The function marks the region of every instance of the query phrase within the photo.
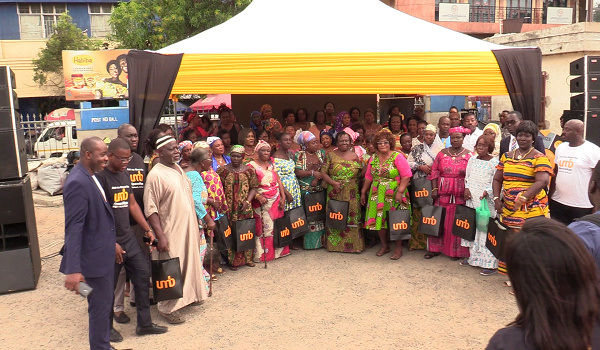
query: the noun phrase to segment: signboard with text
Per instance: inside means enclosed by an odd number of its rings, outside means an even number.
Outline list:
[[[547,7],[547,19],[546,24],[572,24],[573,12],[573,8],[557,7]]]
[[[462,22],[469,22],[469,12],[470,6],[469,4],[449,3],[439,3],[439,21]]]
[[[66,49],[62,54],[65,89],[66,100],[86,101],[106,99],[119,99],[128,98],[128,91],[127,87],[128,79],[128,71],[126,57],[130,50],[71,51]]]
[[[81,109],[80,114],[81,126],[80,130],[92,130],[117,129],[122,123],[129,123],[129,107],[105,107],[107,108],[85,109]]]

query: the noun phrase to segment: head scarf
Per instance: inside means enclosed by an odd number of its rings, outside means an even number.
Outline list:
[[[178,146],[179,152],[181,153],[185,147],[189,146],[193,146],[192,142],[188,140],[187,140],[180,142]]]
[[[235,145],[231,147],[230,153],[238,153],[243,154],[245,153],[245,149],[244,146],[240,145]]]
[[[295,142],[302,146],[304,150],[305,147],[306,149],[307,144],[311,141],[317,137],[312,133],[308,131],[303,131],[301,132],[300,132],[296,135]]]
[[[436,126],[432,124],[428,124],[425,129],[425,131],[433,131],[435,134],[437,131],[437,130]]]
[[[342,131],[344,127],[343,124],[343,116],[346,114],[350,114],[346,111],[342,111],[337,115],[335,123],[335,131],[337,132]]]
[[[347,127],[343,129],[343,132],[347,133],[351,138],[353,143],[354,142],[359,138],[358,137],[360,136],[359,133],[355,132],[355,131],[348,127]]]
[[[207,142],[210,147],[212,147],[213,143],[217,141],[218,140],[222,140],[218,137],[212,136],[207,138]]]
[[[502,139],[501,130],[498,124],[493,123],[489,123],[483,128],[484,134],[486,129],[490,129],[491,130],[495,133],[494,144],[494,150],[492,153],[493,156],[498,156],[500,151],[500,144]]]
[[[271,105],[267,104],[265,104],[261,106],[260,111],[261,116],[263,115],[264,111],[268,108],[272,109]]]
[[[331,129],[325,129],[321,131],[319,137],[319,142],[322,135],[328,135],[332,140],[332,145],[335,145],[334,130],[330,128]]]
[[[458,133],[467,134],[467,135],[471,133],[471,130],[462,126],[457,126],[459,127],[450,128],[449,133],[450,134],[454,133]]]
[[[251,129],[255,131],[255,133],[258,129],[258,127],[253,123],[252,119],[255,114],[258,114],[261,118],[262,120],[262,116],[260,112],[258,111],[252,111],[250,117],[250,125]]]
[[[269,147],[267,148],[271,149],[271,145],[265,141],[263,140],[259,140],[255,148],[255,152],[256,152],[262,148]]]
[[[157,150],[163,147],[167,144],[173,141],[174,142],[176,142],[175,138],[174,138],[170,135],[166,135],[161,137],[156,141],[156,148]]]
[[[210,148],[210,147],[206,141],[198,141],[194,143],[193,146],[194,149],[199,148]]]
[[[265,121],[265,127],[264,125],[265,130],[269,131],[270,132],[274,127],[279,126],[280,129],[282,129],[281,123],[277,120],[273,118],[272,118],[267,121]]]

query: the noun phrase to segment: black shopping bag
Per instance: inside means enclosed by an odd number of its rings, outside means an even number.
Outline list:
[[[431,181],[426,178],[421,178],[419,179],[413,179],[412,181],[410,193],[411,197],[411,204],[416,206],[422,208],[433,205],[433,200],[431,196],[432,189],[432,185]]]
[[[274,232],[273,230],[274,244],[275,248],[282,248],[291,244],[292,242],[291,225],[289,216],[285,214],[285,216],[274,221]]]
[[[183,297],[183,286],[181,276],[181,272],[180,261],[178,257],[165,260],[152,260],[151,264],[153,287],[153,297],[155,301],[162,301],[176,299]]]
[[[235,248],[235,238],[227,216],[225,214],[215,222],[216,226],[214,231],[216,236],[218,249],[221,251],[223,251]]]
[[[305,211],[306,217],[309,222],[312,221],[324,220],[326,213],[325,207],[326,203],[325,191],[318,191],[320,192],[309,193],[304,195],[304,201]]]
[[[305,212],[302,207],[297,207],[287,211],[285,215],[289,217],[290,222],[291,226],[292,239],[296,239],[296,238],[304,236],[305,234],[309,232],[309,227]]]
[[[390,241],[396,241],[410,239],[411,237],[411,224],[410,220],[411,214],[409,210],[405,209],[398,209],[394,210],[390,210],[388,213],[388,221],[390,236]]]
[[[331,228],[344,231],[347,225],[348,218],[349,202],[330,199],[327,204],[326,221],[326,227]]]
[[[508,235],[511,231],[508,227],[495,218],[490,218],[489,221],[486,240],[486,247],[497,259],[502,260],[504,259],[504,249],[506,240]]]
[[[255,247],[255,233],[256,229],[255,224],[255,219],[247,219],[243,220],[239,220],[235,222],[236,252],[243,252],[249,250],[253,250]]]
[[[438,206],[426,206],[422,208],[422,217],[418,227],[418,232],[425,234],[430,236],[439,237],[443,234],[445,214],[445,208]]]
[[[456,207],[455,217],[454,218],[452,232],[455,236],[462,238],[469,241],[473,241],[475,239],[476,231],[476,211],[475,209],[460,205]]]

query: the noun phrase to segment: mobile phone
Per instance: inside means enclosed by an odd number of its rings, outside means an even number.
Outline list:
[[[153,240],[151,244],[153,247],[157,247],[158,243],[158,240],[156,239]],[[145,236],[144,235],[143,240],[145,243],[149,243],[151,242],[149,237]]]
[[[88,297],[89,295],[93,290],[94,289],[84,282],[79,282],[78,293],[83,297]]]

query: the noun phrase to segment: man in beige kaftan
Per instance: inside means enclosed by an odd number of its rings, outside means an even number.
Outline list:
[[[170,323],[181,323],[185,320],[178,310],[190,304],[195,304],[199,303],[207,298],[206,282],[203,276],[202,263],[200,252],[200,233],[193,200],[190,180],[176,162],[180,159],[175,139],[169,136],[163,136],[157,142],[157,150],[161,161],[155,165],[147,177],[144,198],[145,214],[153,228],[159,242],[158,247],[159,254],[154,253],[153,258],[164,259],[179,257],[181,266],[183,285],[183,298],[158,302],[158,313]]]

